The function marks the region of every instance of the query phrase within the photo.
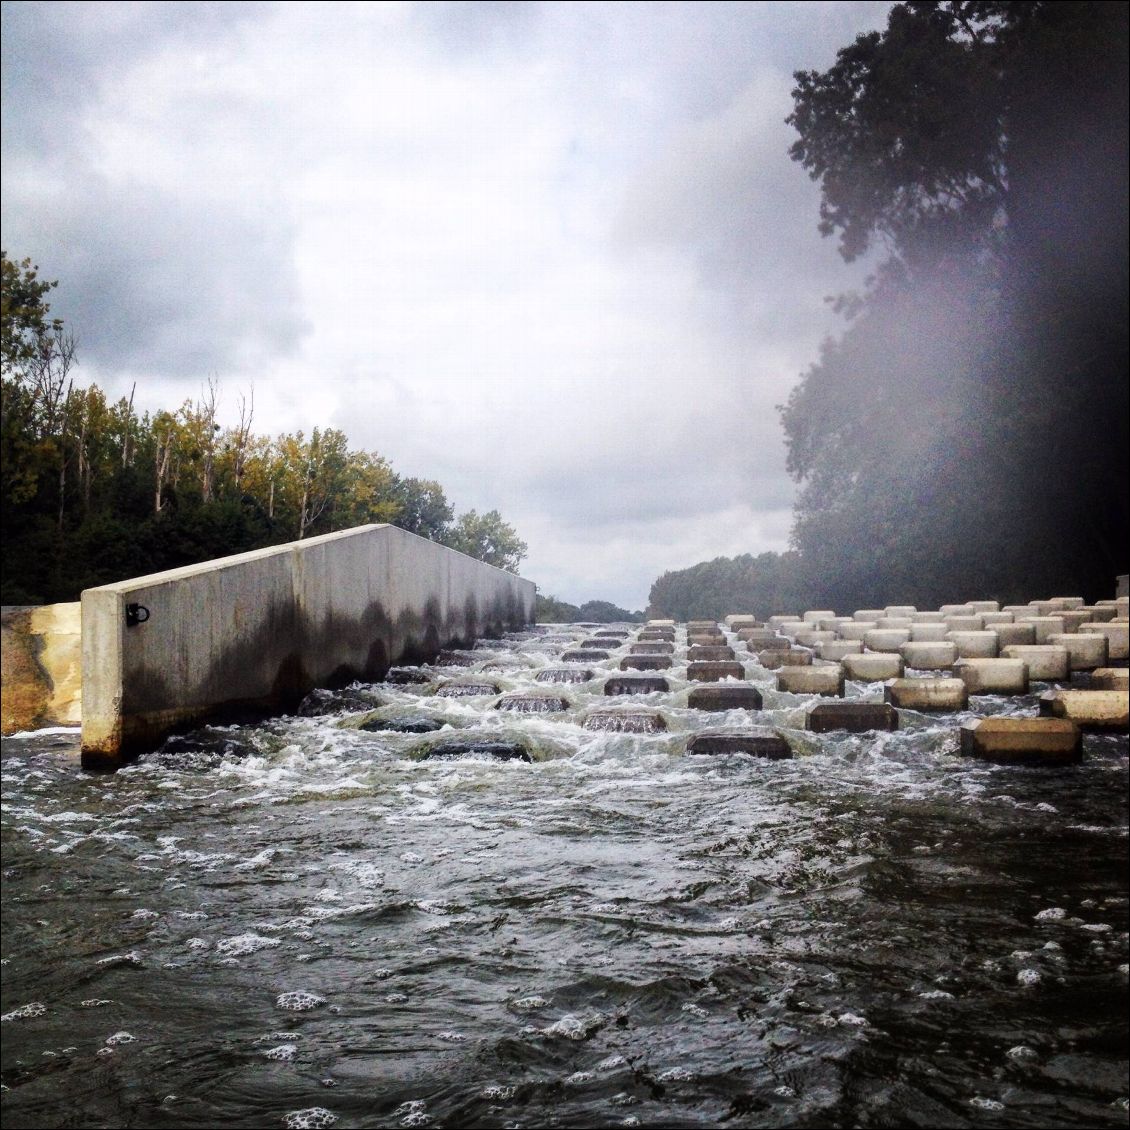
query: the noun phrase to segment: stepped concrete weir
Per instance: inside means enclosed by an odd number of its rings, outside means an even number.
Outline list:
[[[86,590],[82,594],[82,764],[88,768],[111,768],[155,745],[175,729],[203,721],[292,710],[311,689],[382,679],[393,664],[429,661],[444,647],[469,647],[477,637],[523,626],[533,620],[534,584],[392,525],[366,526]]]

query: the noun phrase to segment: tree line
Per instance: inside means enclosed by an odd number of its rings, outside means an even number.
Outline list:
[[[240,394],[236,424],[222,427],[218,419],[218,385],[210,380],[198,399],[152,414],[135,409],[132,394],[111,403],[101,388],[76,384],[77,346],[71,330],[50,314],[49,293],[58,283],[42,280],[31,259],[14,260],[2,254],[2,310],[0,314],[0,496],[3,502],[2,601],[6,604],[32,604],[76,599],[83,588],[369,523],[388,522],[515,573],[527,547],[497,511],[456,514],[439,482],[398,475],[378,453],[351,449],[346,434],[335,428],[318,428],[270,437],[253,431],[254,397]]]
[[[779,566],[793,568],[800,599],[787,607],[860,607],[912,602],[927,607],[975,595],[1011,601],[1061,593],[1108,597],[1130,554],[1130,427],[1127,245],[1128,5],[1097,2],[987,2],[915,0],[891,7],[885,30],[860,36],[840,51],[830,70],[797,72],[791,123],[799,136],[789,152],[821,187],[820,231],[836,238],[845,261],[867,257],[874,268],[863,290],[835,300],[848,326],[828,342],[781,409],[790,473],[799,485],[790,553],[756,567],[768,573],[741,590],[755,604]],[[653,614],[673,614],[682,582],[669,573],[652,590]],[[704,577],[741,575],[740,559],[693,567]],[[687,614],[714,615],[711,595]]]

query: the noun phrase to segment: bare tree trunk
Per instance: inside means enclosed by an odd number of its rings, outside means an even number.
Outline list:
[[[132,436],[133,404],[136,387],[136,381],[132,386],[126,413],[126,419],[124,423],[124,430],[122,448],[122,468],[124,469],[130,465],[132,458],[131,442]]]

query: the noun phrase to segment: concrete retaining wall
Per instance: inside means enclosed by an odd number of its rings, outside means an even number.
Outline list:
[[[2,724],[0,730],[5,735],[52,725],[74,725],[80,721],[81,684],[80,604],[75,602],[31,607],[4,607],[2,614],[2,680]]]
[[[156,745],[171,730],[197,721],[290,710],[315,686],[341,686],[355,679],[380,680],[392,664],[430,660],[443,646],[469,646],[475,638],[532,621],[535,584],[390,525],[371,525],[92,589],[82,593],[82,764],[89,768],[115,767],[126,757]],[[150,614],[144,622],[127,625],[127,606],[139,604]]]

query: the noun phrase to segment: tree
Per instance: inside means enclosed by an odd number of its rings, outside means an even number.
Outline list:
[[[829,342],[782,409],[791,472],[801,485],[792,536],[811,576],[825,585],[817,600],[834,604],[944,600],[977,590],[1011,598],[1056,590],[1106,596],[1116,571],[1124,570],[1128,528],[1126,171],[1127,12],[1126,5],[914,1],[893,6],[884,32],[859,37],[826,73],[798,72],[791,121],[800,135],[790,152],[822,186],[821,231],[839,236],[844,259],[885,251],[864,293],[839,301],[851,325],[839,341]],[[1095,415],[1109,422],[1109,440],[1094,443]]]
[[[442,542],[454,517],[454,510],[448,501],[441,485],[437,481],[415,478],[404,478],[397,481],[395,493],[399,506],[397,514],[393,520],[400,527],[414,534]]]
[[[519,539],[514,528],[505,522],[497,510],[490,511],[480,516],[474,509],[464,513],[445,536],[443,544],[485,562],[516,574],[521,561],[527,554],[527,545]]]

